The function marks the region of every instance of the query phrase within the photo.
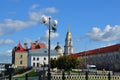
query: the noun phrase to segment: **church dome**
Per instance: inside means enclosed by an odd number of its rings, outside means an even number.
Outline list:
[[[59,42],[57,42],[57,46],[55,48],[56,52],[57,50],[58,55],[62,55],[62,49],[60,45],[59,46]]]
[[[57,45],[55,48],[55,50],[62,49],[61,46]]]

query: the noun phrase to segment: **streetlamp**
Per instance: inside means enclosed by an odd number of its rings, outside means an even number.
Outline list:
[[[45,71],[46,64],[45,63],[46,58],[44,56],[43,65],[43,71]]]
[[[9,65],[10,72],[9,76],[9,80],[13,80],[11,79],[12,77],[12,73],[13,73],[15,68],[17,68],[17,65],[16,67],[13,63],[10,67]]]
[[[56,27],[55,27],[57,24],[58,23],[57,20],[52,20],[51,17],[42,16],[41,20],[42,18],[42,23],[48,26],[49,33],[48,40],[48,75],[47,73],[48,77],[48,80],[52,80],[49,78],[51,77],[50,68],[50,48],[51,50],[50,41],[50,37],[51,31],[55,31],[54,32],[56,31]]]

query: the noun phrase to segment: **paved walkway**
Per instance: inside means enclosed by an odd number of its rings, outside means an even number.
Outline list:
[[[13,76],[15,78],[16,77],[20,77],[28,73],[33,71],[33,69],[30,70],[22,74],[18,74]]]

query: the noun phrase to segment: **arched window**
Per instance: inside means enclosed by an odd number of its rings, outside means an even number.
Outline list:
[[[33,57],[33,60],[35,60],[35,57]]]
[[[39,61],[39,57],[37,57],[37,61]]]

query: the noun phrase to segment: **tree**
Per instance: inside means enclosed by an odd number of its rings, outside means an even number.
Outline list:
[[[57,65],[56,65],[58,69],[62,69],[61,70],[63,69],[65,71],[69,71],[74,68],[78,68],[77,67],[79,63],[78,59],[76,57],[66,56],[62,56],[58,58],[56,62]]]
[[[51,67],[52,69],[57,67],[56,64],[56,58],[53,59],[52,57],[50,61],[51,61]]]

